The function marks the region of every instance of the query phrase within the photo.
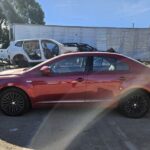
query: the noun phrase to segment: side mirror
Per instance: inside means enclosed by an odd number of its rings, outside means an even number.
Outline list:
[[[43,75],[45,76],[49,76],[51,73],[50,68],[47,66],[43,66],[40,70]]]

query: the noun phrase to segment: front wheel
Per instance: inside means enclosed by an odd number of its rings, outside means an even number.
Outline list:
[[[13,116],[17,116],[22,114],[29,109],[29,102],[28,98],[25,93],[17,89],[8,89],[4,91],[3,91],[1,95],[0,102],[0,107],[3,113],[7,114],[5,115]]]
[[[140,118],[144,116],[148,112],[149,108],[150,104],[149,106],[150,97],[145,92],[141,91],[135,91],[133,92],[128,94],[122,99],[120,104],[119,107],[120,111],[126,116],[132,118]]]

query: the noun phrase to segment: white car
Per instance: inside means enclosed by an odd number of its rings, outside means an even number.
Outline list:
[[[62,54],[70,52],[74,52],[78,51],[76,47],[71,47],[65,46],[57,41],[50,39],[25,39],[23,40],[19,40],[11,42],[10,41],[10,46],[7,48],[8,58],[11,64],[16,65],[17,65],[20,67],[25,67],[32,63],[37,63],[42,62],[52,57]]]

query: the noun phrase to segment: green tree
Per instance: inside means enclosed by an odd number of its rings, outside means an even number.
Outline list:
[[[7,28],[6,21],[6,19],[4,13],[0,7],[0,44],[2,44],[4,45],[0,48],[5,48],[5,45],[7,47],[9,43],[9,32]]]
[[[38,2],[35,1],[37,0],[1,0],[0,3],[0,43],[6,43],[6,41],[9,41],[8,26],[9,24],[14,23],[20,23],[37,24],[45,24],[44,19],[44,13],[41,7]],[[5,44],[6,46],[9,44]]]
[[[16,8],[18,12],[19,13],[21,18],[27,23],[38,24],[45,24],[44,19],[44,13],[41,8],[39,4],[39,3],[34,0],[16,0]]]

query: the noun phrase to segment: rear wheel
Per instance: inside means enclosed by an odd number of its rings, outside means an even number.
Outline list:
[[[150,97],[145,92],[141,91],[135,91],[133,92],[126,95],[128,96],[126,96],[121,100],[121,104],[119,106],[120,111],[126,116],[132,118],[140,118],[144,116],[148,112],[149,108],[150,104],[149,106]]]
[[[20,90],[14,88],[12,89],[8,89],[2,92],[0,100],[0,107],[3,113],[4,113],[10,116],[17,116],[22,114],[29,109],[29,102],[28,98],[26,94]]]
[[[27,61],[23,55],[18,55],[14,57],[13,60],[13,64],[16,65],[21,68],[24,67],[28,67],[29,65],[28,61]]]

